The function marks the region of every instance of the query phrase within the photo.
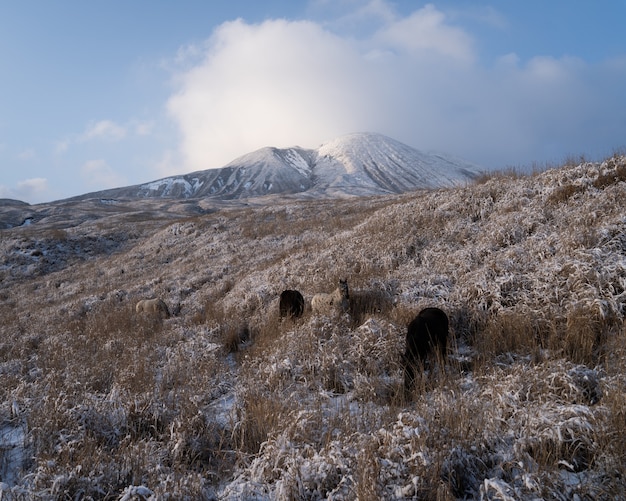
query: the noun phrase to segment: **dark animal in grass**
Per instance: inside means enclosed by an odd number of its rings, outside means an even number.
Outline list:
[[[279,309],[280,317],[298,318],[303,315],[305,302],[301,293],[296,290],[284,290],[280,296]]]
[[[313,296],[311,303],[312,310],[317,313],[327,315],[338,312],[344,313],[348,311],[349,307],[349,287],[346,279],[340,279],[338,288],[331,293],[319,293]]]
[[[156,298],[152,299],[144,299],[139,301],[136,305],[136,313],[148,313],[158,315],[162,318],[170,318],[170,313],[169,309],[167,305],[163,300]]]
[[[406,351],[403,358],[404,366],[404,380],[405,394],[409,394],[413,387],[417,370],[427,365],[432,357],[440,356],[444,361],[447,351],[447,342],[449,330],[449,321],[445,312],[438,308],[424,308],[408,326],[406,340]]]

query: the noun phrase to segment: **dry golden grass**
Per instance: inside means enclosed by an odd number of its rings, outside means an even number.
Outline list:
[[[118,499],[130,485],[147,485],[157,497],[186,499],[254,497],[373,499],[451,499],[503,497],[498,488],[515,498],[555,498],[557,493],[575,493],[567,480],[582,482],[575,492],[580,498],[611,499],[623,492],[626,460],[624,427],[626,342],[623,322],[625,162],[618,156],[600,165],[588,164],[523,177],[512,173],[464,188],[364,200],[316,201],[216,210],[203,216],[147,222],[126,220],[126,229],[82,223],[80,227],[2,231],[0,272],[0,424],[25,430],[28,456],[15,486],[52,499]],[[404,401],[401,357],[408,323],[425,306],[441,306],[451,318],[451,355],[419,378],[411,402]],[[308,306],[313,293],[330,291],[343,276],[348,277],[352,298],[348,315],[312,315]],[[286,288],[300,289],[308,303],[304,317],[295,320],[279,319],[278,296]],[[165,320],[133,312],[137,299],[159,296],[178,314]],[[0,473],[3,461],[7,449],[0,445]]]
[[[368,440],[359,451],[355,471],[356,476],[355,483],[356,496],[358,500],[367,501],[378,501],[382,496],[378,483],[378,479],[380,472],[380,459],[378,456],[378,444],[376,440]]]
[[[257,454],[262,444],[271,436],[284,429],[286,424],[291,422],[289,416],[295,408],[288,402],[262,393],[258,393],[253,391],[242,396],[242,404],[236,410],[236,425],[233,430],[233,441],[238,451],[244,454]]]
[[[562,203],[566,203],[570,198],[580,193],[582,193],[588,188],[584,185],[580,185],[568,184],[558,188],[550,195],[548,199],[548,203],[554,205]]]

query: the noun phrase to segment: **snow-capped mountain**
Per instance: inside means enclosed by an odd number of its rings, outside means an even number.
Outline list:
[[[238,158],[223,167],[170,177],[139,185],[109,190],[79,197],[84,198],[95,196],[110,198],[134,197],[157,197],[190,198],[211,197],[225,200],[256,197],[273,194],[309,193],[313,195],[343,196],[400,193],[422,188],[437,188],[454,186],[466,183],[480,174],[480,167],[440,155],[424,153],[383,135],[371,133],[355,133],[324,143],[317,150],[295,147],[282,149],[270,147],[263,148]]]
[[[324,144],[318,149],[314,171],[320,180],[317,186],[328,191],[337,191],[356,194],[397,193],[422,188],[438,188],[462,185],[480,175],[480,169],[464,161],[452,160],[440,155],[425,153],[383,135],[368,133],[359,133],[344,136]]]

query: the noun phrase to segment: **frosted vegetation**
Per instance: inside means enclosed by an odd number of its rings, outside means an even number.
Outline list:
[[[616,156],[601,163],[569,165],[530,176],[496,175],[467,187],[384,197],[337,200],[276,200],[254,206],[224,207],[201,216],[160,219],[148,215],[120,225],[105,218],[54,229],[37,223],[0,232],[0,495],[2,501],[29,499],[361,499],[619,499],[626,490],[626,333],[623,320],[626,297],[626,157]],[[439,306],[449,314],[454,345],[446,362],[420,378],[411,402],[404,399],[401,360],[407,323],[426,306]],[[310,306],[296,322],[278,318],[278,298],[282,289],[300,289],[308,303],[316,292],[331,292],[343,276],[349,280],[351,298],[348,313],[311,314]],[[162,297],[173,315],[168,319],[134,312],[139,298]]]

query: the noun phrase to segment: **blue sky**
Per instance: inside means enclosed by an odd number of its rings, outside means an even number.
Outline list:
[[[447,152],[488,168],[539,166],[580,155],[599,160],[626,146],[626,38],[623,34],[626,0],[554,0],[398,1],[372,0],[179,1],[149,0],[118,1],[24,0],[0,4],[0,197],[39,203],[108,188],[146,182],[170,175],[223,166],[237,157],[264,146],[313,148],[343,134],[362,131],[380,132],[421,150]]]

